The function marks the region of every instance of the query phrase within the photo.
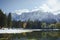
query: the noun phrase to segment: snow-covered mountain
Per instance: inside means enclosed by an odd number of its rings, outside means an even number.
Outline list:
[[[35,11],[31,12],[25,12],[20,15],[15,14],[17,13],[12,14],[12,18],[16,20],[26,21],[30,20],[34,21],[35,20],[43,21],[52,22],[59,22],[60,20],[60,14],[56,15],[52,14],[54,13],[46,12],[38,11]]]
[[[17,13],[12,13],[12,20],[20,20],[20,15],[15,14]]]

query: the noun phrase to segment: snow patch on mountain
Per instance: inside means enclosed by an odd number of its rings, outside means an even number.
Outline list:
[[[20,15],[15,14],[17,13],[12,14],[12,18],[16,20],[26,21],[30,20],[34,21],[35,20],[43,21],[47,21],[50,22],[48,21],[52,22],[56,22],[54,21],[59,22],[60,20],[60,15],[59,14],[57,15],[52,14],[54,13],[48,12],[43,12],[39,10],[38,11],[26,12],[25,12]]]

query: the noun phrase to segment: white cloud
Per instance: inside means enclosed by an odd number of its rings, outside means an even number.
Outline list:
[[[19,15],[20,15],[24,12],[29,12],[29,10],[27,9],[23,9],[21,10],[15,10],[15,13]]]
[[[40,11],[47,12],[53,12],[51,13],[56,14],[60,13],[59,9],[60,11],[60,1],[58,0],[46,0],[46,2],[39,7],[34,7],[36,8],[31,11],[33,11],[42,10]]]
[[[60,4],[58,0],[48,0],[47,4],[49,5],[47,6],[50,6],[53,12],[54,11],[60,10]]]
[[[25,12],[31,12],[39,10],[40,9],[36,8],[31,10],[28,9],[16,10],[12,13],[15,13],[17,14],[20,15]]]
[[[60,10],[60,1],[58,0],[47,0],[46,3],[45,3],[39,8],[42,10],[46,12],[51,12],[57,14],[55,12],[59,10]]]
[[[24,12],[30,12],[40,10],[44,12],[51,12],[55,14],[57,14],[58,12],[59,9],[60,11],[60,2],[59,0],[46,0],[46,2],[42,4],[38,7],[36,6],[37,7],[33,7],[35,8],[30,11],[29,10],[29,9],[16,10],[15,13],[17,13],[19,15],[23,13]],[[60,14],[60,12],[59,10],[59,12]]]
[[[40,8],[42,11],[47,12],[51,11],[51,9],[46,5],[48,4],[42,4],[44,5],[40,6]]]
[[[34,9],[30,10],[32,11],[36,11],[40,9],[39,8],[35,6]]]

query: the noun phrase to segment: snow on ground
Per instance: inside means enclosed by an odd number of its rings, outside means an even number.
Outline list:
[[[56,31],[60,30],[60,29],[29,29],[17,28],[4,28],[0,29],[0,34],[3,33],[3,34],[6,33],[19,33],[28,32],[39,31]]]
[[[0,33],[19,33],[28,32],[32,32],[32,30],[28,30],[20,29],[14,29],[2,28],[4,29],[0,29]]]

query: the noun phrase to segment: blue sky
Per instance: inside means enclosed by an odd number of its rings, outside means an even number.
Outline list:
[[[37,5],[37,7],[41,5],[41,4],[45,2],[45,0],[0,0],[0,9],[1,9],[6,12],[9,13],[7,12],[11,12],[17,10],[23,9],[27,9],[31,10],[35,8],[33,7],[36,7]]]
[[[21,14],[23,12],[28,12],[32,11],[41,10],[45,12],[51,12],[55,14],[60,13],[59,9],[60,11],[60,0],[0,0],[0,9],[2,9],[5,13],[14,12],[18,14]]]

